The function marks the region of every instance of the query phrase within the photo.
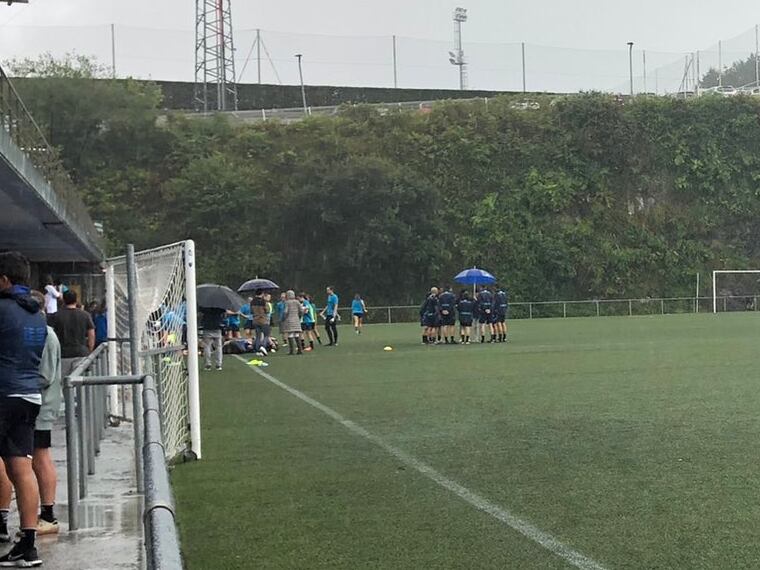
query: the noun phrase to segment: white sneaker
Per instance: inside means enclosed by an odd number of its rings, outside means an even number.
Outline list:
[[[36,532],[37,536],[47,535],[51,534],[55,534],[59,532],[59,525],[58,521],[50,522],[40,518],[37,525]]]
[[[263,356],[267,356],[268,354],[268,353],[266,349],[267,348],[261,347],[258,352],[259,355]]]

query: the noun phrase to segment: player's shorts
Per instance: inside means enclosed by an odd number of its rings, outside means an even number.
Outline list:
[[[502,314],[493,313],[491,316],[491,322],[492,324],[503,323],[506,321],[506,315]]]
[[[240,328],[239,325],[228,325],[225,329],[229,332],[239,332]]]
[[[302,330],[305,331],[313,331],[315,328],[315,323],[311,322],[309,323],[302,323]]]
[[[432,314],[426,314],[423,318],[423,326],[430,328],[434,328],[438,326],[438,320],[436,315]]]
[[[34,449],[47,449],[51,447],[51,430],[34,430]]]
[[[455,324],[455,317],[453,313],[452,314],[446,315],[441,315],[440,319],[441,325],[442,326],[454,326]]]
[[[365,313],[353,313],[353,316],[359,318],[359,319],[363,319],[365,317]]]
[[[0,397],[0,456],[5,458],[12,457],[31,457],[34,449],[34,432],[35,422],[41,406],[16,397]]]
[[[471,319],[460,319],[460,326],[463,327],[471,327],[473,323],[473,320]]]
[[[254,329],[254,325],[253,320],[248,320],[245,322],[244,329],[247,330],[252,330]]]
[[[488,324],[492,322],[491,320],[493,315],[492,311],[488,313],[482,311],[479,315],[479,320],[480,324]]]

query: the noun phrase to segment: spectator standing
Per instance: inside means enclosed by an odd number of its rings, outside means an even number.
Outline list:
[[[42,404],[35,425],[34,440],[33,467],[38,483],[40,495],[40,512],[37,528],[37,535],[55,534],[59,532],[59,525],[54,513],[57,482],[57,474],[51,451],[52,441],[51,435],[53,424],[60,414],[63,398],[61,368],[61,345],[53,328],[49,327],[40,367]],[[36,291],[32,294],[41,296],[38,302],[42,303],[42,295]]]
[[[301,339],[302,328],[301,325],[301,319],[305,310],[301,302],[297,300],[294,290],[287,290],[286,295],[283,324],[282,325],[283,332],[287,335],[287,339],[289,347],[289,355],[297,354],[299,355],[303,354]]]
[[[264,356],[267,356],[267,340],[270,334],[270,318],[264,291],[260,290],[256,290],[255,295],[251,302],[251,309],[253,321],[254,337],[254,352]]]
[[[284,292],[280,294],[280,298],[276,304],[277,318],[278,322],[278,326],[280,333],[282,339],[283,345],[287,343],[287,338],[283,328],[285,307],[286,297],[286,293]]]
[[[63,377],[69,376],[80,360],[86,357],[95,349],[95,327],[91,316],[85,311],[77,307],[77,292],[68,289],[63,295],[64,306],[52,319],[52,326],[61,345],[61,354],[62,358],[61,371]]]
[[[35,423],[42,401],[40,386],[44,381],[40,374],[40,365],[47,337],[47,326],[39,304],[31,297],[28,285],[30,277],[29,261],[17,251],[0,254],[0,452],[15,490],[20,519],[20,537],[9,552],[0,557],[0,566],[33,567],[42,565],[35,546],[39,489],[32,467]]]
[[[45,301],[44,308],[47,315],[54,315],[58,310],[58,304],[62,297],[62,293],[60,287],[55,287],[52,276],[48,275],[45,278],[45,287],[44,285]]]
[[[209,308],[202,308],[201,322],[201,328],[203,329],[202,342],[205,364],[205,370],[212,370],[212,350],[215,357],[216,370],[221,371],[223,359],[223,337],[221,327],[222,322],[226,314],[225,310]]]

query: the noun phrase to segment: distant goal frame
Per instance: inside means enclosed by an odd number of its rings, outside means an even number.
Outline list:
[[[714,270],[712,273],[712,292],[713,310],[713,314],[717,314],[717,276],[723,274],[760,274],[760,269],[754,270],[746,270]]]

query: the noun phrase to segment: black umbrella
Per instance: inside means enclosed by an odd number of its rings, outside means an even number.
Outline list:
[[[244,299],[228,287],[214,284],[204,284],[197,287],[197,305],[202,308],[227,310],[234,311],[239,311],[245,303]]]
[[[259,278],[255,278],[250,280],[246,282],[238,288],[238,293],[252,292],[258,290],[268,290],[279,289],[279,286],[271,280]]]

